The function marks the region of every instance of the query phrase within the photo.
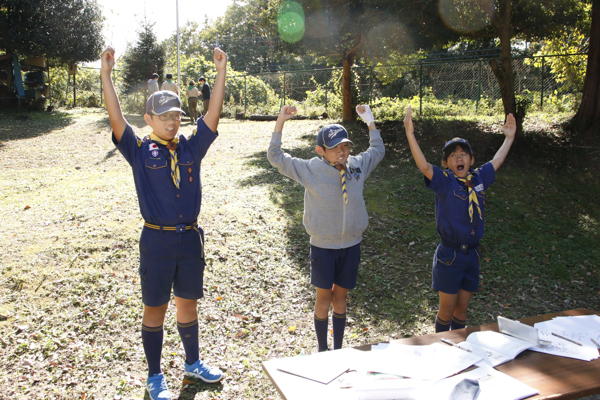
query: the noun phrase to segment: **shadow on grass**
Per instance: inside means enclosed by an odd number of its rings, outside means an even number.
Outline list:
[[[74,118],[70,115],[66,113],[57,111],[52,113],[42,112],[18,112],[15,110],[5,110],[0,115],[0,141],[8,141],[33,138],[48,134],[55,130],[64,128],[70,125],[74,122]]]
[[[143,128],[147,126],[147,124],[142,115],[127,114],[125,117],[127,121],[134,129],[134,130]]]
[[[600,297],[592,288],[600,284],[600,257],[594,244],[600,233],[600,217],[595,200],[600,194],[597,176],[592,172],[597,167],[581,168],[590,164],[590,156],[548,132],[537,130],[527,132],[512,148],[486,198],[486,234],[482,241],[481,288],[472,301],[469,325],[491,323],[498,314],[516,318],[577,307],[598,308]],[[432,327],[438,304],[437,292],[430,288],[432,256],[439,239],[435,227],[433,193],[424,187],[422,175],[415,165],[409,150],[402,123],[384,123],[380,128],[386,147],[386,156],[365,184],[365,198],[370,221],[361,246],[363,252],[357,288],[350,292],[352,315],[360,326],[386,324],[408,336]],[[505,138],[497,128],[481,125],[476,121],[423,119],[415,121],[416,136],[427,160],[441,167],[442,145],[455,136],[466,138],[472,144],[476,168],[492,159]],[[265,150],[248,156],[248,164],[263,170],[240,185],[269,185],[273,203],[286,213],[290,223],[289,238],[297,242],[299,237],[308,247],[308,237],[302,224],[304,188],[280,174],[267,160]],[[354,143],[352,154],[368,149],[368,136],[363,133],[364,127],[349,124],[347,128]],[[314,135],[301,135],[307,147],[286,151],[292,156],[306,159],[314,156]],[[297,265],[306,265],[305,251],[291,251]],[[589,282],[590,286],[576,283]]]
[[[97,163],[95,164],[97,165],[106,161],[114,156],[118,154],[118,150],[116,147],[106,153],[103,159]]]
[[[194,382],[181,389],[178,400],[191,400],[196,399],[196,395],[200,393],[199,397],[203,398],[202,393],[207,392],[222,392],[223,388],[223,384],[221,382],[215,383],[205,383],[200,380],[184,376],[184,380],[192,381]]]
[[[405,189],[406,174],[399,174],[397,169],[388,168],[390,163],[398,163],[393,157],[387,157],[365,182],[365,198],[370,219],[370,225],[363,237],[361,266],[359,270],[357,287],[351,291],[349,304],[355,326],[366,327],[383,324],[394,328],[401,325],[412,331],[421,316],[430,314],[429,299],[433,293],[429,290],[421,290],[429,284],[411,282],[418,273],[420,281],[429,281],[428,270],[416,271],[412,267],[408,273],[398,260],[406,257],[390,233],[398,234],[404,241],[417,239],[407,233],[412,230],[423,231],[423,225],[411,215],[400,219],[397,210],[390,215],[390,209],[398,209],[397,203],[402,194],[411,189]],[[309,246],[309,237],[302,223],[304,188],[289,178],[282,175],[268,162],[266,150],[247,156],[247,165],[257,168],[261,171],[240,183],[241,187],[263,185],[269,186],[270,199],[286,216],[287,221],[288,253],[309,282],[310,268],[306,258]],[[301,145],[292,149],[282,149],[291,156],[306,160],[315,157],[314,144],[316,140],[316,134],[301,134],[294,139],[300,140]],[[348,124],[347,128],[354,143],[352,154],[357,154],[369,148],[369,138],[365,125]],[[402,301],[406,295],[417,300],[409,303]],[[435,235],[435,227],[429,222],[430,235]],[[383,136],[393,139],[394,131]]]

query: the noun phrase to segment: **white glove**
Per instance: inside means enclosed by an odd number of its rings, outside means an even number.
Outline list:
[[[356,110],[359,115],[368,126],[371,122],[374,122],[374,118],[371,111],[369,106],[367,105],[363,105],[364,109],[364,113],[359,112],[359,106],[356,107]]]

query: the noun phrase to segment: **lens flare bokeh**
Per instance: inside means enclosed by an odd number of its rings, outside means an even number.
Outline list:
[[[297,42],[303,38],[305,31],[305,16],[301,5],[294,1],[285,1],[279,9],[277,17],[278,29],[280,36],[285,42],[292,43]]]
[[[460,33],[470,33],[478,31],[484,28],[489,24],[489,20],[482,7],[493,7],[492,0],[485,0],[481,1],[473,0],[439,0],[438,5],[438,12],[441,18],[448,27],[453,30]]]
[[[392,51],[409,52],[414,50],[414,43],[411,32],[402,23],[395,21],[387,21],[372,28],[364,37],[365,43],[365,53],[370,56],[375,57],[380,57],[384,55],[389,55]]]

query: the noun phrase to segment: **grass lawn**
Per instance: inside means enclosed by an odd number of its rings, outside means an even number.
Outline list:
[[[145,399],[146,365],[140,338],[142,307],[139,285],[138,241],[142,223],[130,168],[111,142],[106,111],[77,109],[50,113],[33,113],[22,119],[17,112],[0,113],[0,250],[0,364],[0,385],[5,396],[17,399]],[[260,367],[263,360],[316,351],[313,329],[314,288],[309,285],[308,239],[302,224],[303,188],[278,173],[266,160],[266,151],[275,122],[221,121],[219,135],[202,164],[203,199],[200,222],[205,231],[207,259],[204,299],[199,302],[201,357],[228,373],[224,382],[210,385],[183,377],[183,349],[176,329],[174,305],[167,314],[162,366],[173,394],[180,399],[275,399],[279,397]],[[600,311],[600,211],[599,148],[582,144],[563,134],[559,124],[538,117],[527,121],[525,138],[514,146],[486,196],[486,233],[482,241],[481,287],[472,300],[467,325],[491,324],[499,314],[511,319],[582,307]],[[366,183],[365,194],[371,224],[365,233],[357,288],[350,292],[345,346],[353,346],[431,333],[439,297],[430,287],[432,257],[438,238],[435,228],[433,193],[425,189],[422,176],[412,160],[401,123],[387,123],[380,127],[386,144],[386,157]],[[490,159],[503,140],[498,122],[431,118],[416,120],[416,135],[429,162],[440,164],[442,143],[456,135],[471,140],[477,166]],[[284,149],[296,157],[313,157],[317,129],[327,121],[287,121],[284,131]],[[356,154],[369,146],[366,124],[348,124]],[[140,116],[127,116],[139,136],[151,133]],[[191,133],[192,125],[183,122],[182,131]]]

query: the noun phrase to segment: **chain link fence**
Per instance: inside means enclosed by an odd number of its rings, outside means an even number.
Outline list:
[[[441,62],[419,61],[406,64],[371,67],[356,66],[351,69],[352,78],[353,103],[369,103],[375,108],[393,107],[403,100],[411,102],[416,111],[425,115],[439,113],[458,115],[462,113],[502,114],[500,88],[487,59],[475,59]],[[277,115],[283,104],[294,104],[299,110],[299,114],[314,117],[322,115],[340,119],[342,113],[342,96],[341,89],[342,69],[338,67],[323,68],[262,73],[228,72],[223,112],[226,117],[233,117],[237,114],[268,114]],[[515,78],[515,92],[518,104],[528,109],[541,110],[550,103],[555,105],[559,103],[566,107],[574,107],[581,89],[569,79],[553,74],[550,63],[558,57],[569,57],[572,64],[574,56],[584,72],[587,54],[515,58],[512,62]],[[103,107],[104,103],[99,69],[84,67],[78,69],[75,82],[66,70],[54,69],[50,71],[52,104],[59,106]],[[143,114],[146,92],[146,82],[142,82],[138,89],[125,94],[121,87],[121,71],[114,70],[113,79],[123,107],[126,112]],[[463,107],[443,108],[439,105],[463,104]],[[187,99],[182,95],[183,108],[187,112]],[[212,77],[206,76],[210,83]]]
[[[502,114],[500,89],[490,65],[489,59],[438,62],[424,61],[401,65],[392,65],[373,67],[352,67],[352,86],[355,103],[377,104],[379,100],[386,98],[398,100],[418,98],[419,112],[427,114],[427,107],[431,107],[432,102],[471,102],[475,112],[496,113]],[[341,116],[341,68],[334,68],[256,74],[255,76],[269,85],[280,99],[280,104],[295,104],[304,115],[312,115],[324,112],[336,117]],[[585,65],[588,56],[584,54],[572,55],[514,58],[512,64],[515,77],[514,86],[518,104],[529,109],[543,110],[545,104],[558,98],[568,98],[572,104],[581,90],[571,82],[552,73],[549,60],[558,57],[578,57],[577,62]],[[467,106],[455,110],[472,113]]]

